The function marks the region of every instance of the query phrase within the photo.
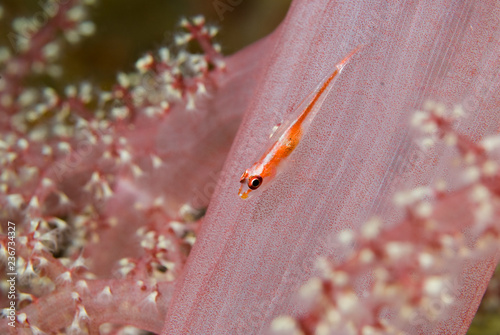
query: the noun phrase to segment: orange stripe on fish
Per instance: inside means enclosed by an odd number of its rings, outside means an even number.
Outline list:
[[[345,57],[344,59],[335,66],[335,71],[319,84],[316,88],[295,110],[291,115],[289,120],[281,124],[271,136],[271,143],[268,148],[252,166],[244,171],[240,179],[241,185],[238,194],[243,199],[249,198],[252,192],[263,189],[265,185],[269,185],[271,180],[275,177],[279,169],[298,145],[304,132],[311,122],[313,118],[319,110],[327,95],[333,86],[334,80],[342,71],[346,64],[352,56],[360,50],[362,46],[359,46]]]

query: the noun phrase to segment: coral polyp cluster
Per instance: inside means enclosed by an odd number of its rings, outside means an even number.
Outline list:
[[[53,333],[60,331],[71,333],[108,333],[130,325],[156,332],[160,332],[174,280],[179,274],[195,240],[203,208],[194,208],[181,200],[174,203],[175,193],[166,188],[149,191],[138,186],[151,181],[155,174],[168,173],[169,157],[155,147],[154,138],[144,141],[146,133],[154,134],[166,117],[186,114],[197,122],[197,104],[209,100],[214,88],[213,73],[223,72],[225,65],[218,46],[213,40],[218,29],[206,24],[202,16],[181,20],[182,31],[175,36],[175,48],[164,48],[146,54],[136,62],[136,72],[118,74],[116,84],[109,92],[87,82],[65,85],[63,90],[41,84],[29,86],[25,83],[44,74],[60,79],[64,69],[58,62],[63,51],[98,29],[88,18],[88,7],[93,1],[51,1],[31,18],[19,18],[12,21],[11,46],[0,47],[0,64],[2,71],[0,82],[0,201],[3,233],[7,232],[7,220],[15,224],[15,239],[5,234],[0,237],[0,257],[5,271],[10,254],[9,241],[15,241],[16,288],[15,314],[8,307],[3,310],[4,320],[0,328],[2,333],[23,331],[34,334]],[[190,52],[190,45],[197,43],[202,53]],[[2,294],[2,306],[8,306],[7,295]]]
[[[411,123],[422,135],[419,143],[426,150],[443,140],[457,155],[456,168],[462,182],[457,188],[450,191],[443,180],[430,187],[421,187],[396,193],[393,203],[406,213],[401,221],[393,225],[384,225],[382,219],[374,218],[365,223],[359,230],[347,230],[337,234],[337,244],[343,246],[345,257],[320,258],[317,262],[317,268],[321,275],[311,279],[301,288],[298,299],[303,308],[302,315],[296,318],[283,316],[273,320],[272,329],[275,334],[328,334],[339,332],[350,334],[383,334],[428,333],[453,312],[453,306],[461,292],[460,269],[480,259],[490,259],[497,253],[500,240],[500,227],[497,219],[500,209],[500,176],[498,166],[498,153],[500,149],[500,136],[490,136],[477,143],[454,129],[454,123],[464,112],[459,106],[449,112],[440,103],[428,102],[422,111],[415,112]]]

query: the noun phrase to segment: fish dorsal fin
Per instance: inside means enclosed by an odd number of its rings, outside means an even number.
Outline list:
[[[309,95],[303,99],[299,105],[290,113],[289,113],[281,123],[279,123],[277,128],[273,128],[272,132],[269,138],[271,142],[275,141],[280,138],[287,129],[291,127],[293,123],[299,121],[302,113],[307,113],[302,121],[302,131],[305,132],[310,123],[317,114],[328,95],[345,66],[352,56],[360,50],[364,46],[359,46],[352,51],[338,63],[335,65],[335,69],[331,72],[323,77],[323,78]]]

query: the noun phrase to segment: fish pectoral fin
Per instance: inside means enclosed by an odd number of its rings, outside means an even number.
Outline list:
[[[281,122],[277,124],[272,128],[271,135],[270,133],[269,138],[271,138],[275,133],[278,128],[279,130],[280,125],[281,127],[282,122]]]

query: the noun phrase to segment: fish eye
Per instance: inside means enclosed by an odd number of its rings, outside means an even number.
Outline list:
[[[258,176],[254,176],[250,177],[249,181],[248,182],[248,187],[253,190],[257,189],[262,183],[262,177],[257,175]]]

